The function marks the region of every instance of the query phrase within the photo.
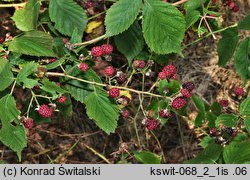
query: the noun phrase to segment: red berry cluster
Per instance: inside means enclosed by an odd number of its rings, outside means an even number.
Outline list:
[[[38,111],[39,115],[45,118],[50,118],[53,114],[53,109],[48,106],[47,104],[41,104],[43,105],[39,106]]]
[[[62,103],[66,102],[67,98],[66,96],[62,96],[58,98],[57,101],[58,103]]]
[[[191,97],[191,93],[192,91],[195,87],[193,83],[191,82],[187,82],[182,85],[182,89],[180,90],[180,94],[175,98],[173,99],[172,104],[171,104],[173,108],[178,110],[184,107],[187,103],[187,99]]]
[[[229,105],[229,101],[225,99],[223,99],[219,101],[220,106],[225,108],[226,107],[230,106]]]
[[[171,64],[170,64],[166,66],[165,66],[161,72],[159,72],[158,77],[159,79],[163,80],[167,78],[170,79],[176,79],[176,66],[175,66]]]
[[[223,3],[229,7],[229,9],[230,9],[234,12],[236,13],[237,12],[240,10],[240,7],[237,5],[236,4],[234,1],[230,0],[223,0]]]
[[[24,127],[28,129],[29,129],[33,128],[35,124],[34,125],[34,120],[32,118],[29,118],[25,119],[23,123],[24,123]]]
[[[240,96],[244,96],[245,93],[243,88],[241,87],[235,87],[233,90],[233,93],[234,91],[235,95]]]
[[[146,127],[149,131],[151,131],[157,128],[159,124],[159,121],[152,118],[147,118],[145,123]]]
[[[127,79],[126,74],[121,72],[122,73],[117,73],[117,75],[116,79],[118,83],[119,84],[123,84]]]
[[[117,88],[111,88],[110,90],[109,88],[108,94],[109,92],[109,96],[112,98],[116,98],[119,97],[120,93],[120,90]]]
[[[146,67],[146,62],[143,60],[134,60],[133,63],[133,67],[136,69],[142,69]]]
[[[101,46],[96,46],[91,49],[91,55],[94,57],[98,57],[106,55],[110,55],[113,51],[113,46],[109,44],[104,44]]]
[[[158,110],[160,111],[158,112],[160,117],[165,118],[167,118],[165,119],[173,117],[174,114],[167,109],[160,109],[162,110]]]
[[[3,37],[0,37],[0,44],[2,44],[5,40]]]
[[[105,75],[108,77],[114,76],[116,73],[116,69],[112,66],[107,66],[104,70]]]
[[[84,62],[83,62],[78,65],[79,69],[83,72],[85,72],[89,69],[88,65]]]
[[[125,110],[121,112],[123,118],[125,118],[125,119],[129,117],[129,111],[127,110]]]

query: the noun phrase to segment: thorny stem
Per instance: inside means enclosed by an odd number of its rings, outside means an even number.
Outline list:
[[[31,92],[33,98],[34,98],[37,105],[38,107],[39,105],[39,103],[36,97],[36,95],[32,90]]]
[[[174,6],[176,6],[184,3],[188,1],[189,0],[181,0],[179,1],[171,4]]]
[[[64,77],[79,81],[94,85],[105,87],[108,87],[109,85],[101,83],[93,82],[95,81],[90,81],[82,79],[69,75],[62,73],[51,72],[47,72],[46,75],[51,76]],[[138,90],[133,89],[125,87],[115,86],[109,86],[112,88],[116,88],[120,89],[125,90],[139,94],[149,95],[150,96],[163,98],[170,99],[172,98],[167,97],[152,93]]]
[[[13,7],[24,7],[25,6],[27,2],[25,2],[23,3],[9,4],[0,4],[0,8],[4,8]]]
[[[161,152],[163,163],[166,163],[166,158],[165,160],[164,152],[162,148],[161,144],[156,136],[153,132],[154,131],[150,131],[150,132],[156,141],[158,145],[161,150]]]
[[[82,43],[76,43],[72,45],[76,46],[86,46],[90,44],[92,44],[106,38],[106,35],[101,35],[103,36],[100,36],[94,39],[87,41],[86,41]]]
[[[66,155],[70,153],[69,152],[73,150],[77,145],[79,142],[79,140],[77,141],[65,152],[56,157],[56,158],[54,161],[53,159],[51,163],[58,163],[61,158],[65,156],[68,156]]]
[[[216,37],[213,32],[209,24],[206,19],[206,15],[204,3],[204,0],[202,0],[202,4],[203,14],[203,18],[206,25],[209,31],[213,37],[215,40],[216,38]]]
[[[111,163],[105,156],[101,154],[91,147],[84,143],[83,144],[84,146],[91,151],[96,155],[105,161],[106,163],[111,164]]]
[[[204,39],[212,35],[212,33],[208,33],[208,34],[196,40],[191,43],[188,44],[183,47],[183,49],[184,49],[189,46],[195,44]],[[237,23],[230,26],[228,26],[226,27],[213,32],[213,34],[215,34],[226,30],[230,28],[237,27],[238,24]]]
[[[10,95],[11,94],[14,92],[14,89],[16,85],[16,80],[15,80],[11,89]]]
[[[132,72],[129,77],[125,85],[125,87],[127,87],[129,83],[130,83],[133,76],[135,72],[134,68],[132,71]]]
[[[139,106],[136,113],[135,117],[133,119],[133,123],[136,134],[138,145],[140,149],[141,145],[139,134],[137,127],[137,122],[136,122],[138,114],[139,114],[140,106]]]
[[[27,111],[27,117],[29,117],[29,112],[33,102],[34,98],[32,95]]]

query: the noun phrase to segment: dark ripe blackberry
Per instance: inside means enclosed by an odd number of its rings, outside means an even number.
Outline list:
[[[182,87],[190,91],[188,92],[191,92],[195,87],[194,83],[190,82],[186,82],[182,84]]]
[[[126,75],[125,74],[121,74],[116,78],[118,83],[119,84],[123,84],[127,79]]]

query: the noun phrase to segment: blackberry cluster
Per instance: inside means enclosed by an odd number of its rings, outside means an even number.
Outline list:
[[[236,135],[237,137],[238,132],[236,128],[232,127],[233,128],[229,127],[222,127],[222,128],[217,130],[216,128],[211,128],[209,133],[212,138],[213,136],[213,140],[214,139],[216,143],[223,145],[228,144]]]
[[[228,8],[232,10],[232,11],[236,13],[237,12],[241,9],[240,8],[234,1],[230,0],[223,0],[223,3],[228,6]]]

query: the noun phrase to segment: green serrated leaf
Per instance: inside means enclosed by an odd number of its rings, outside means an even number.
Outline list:
[[[211,106],[212,107],[210,107],[212,112],[216,115],[219,115],[221,112],[221,107],[219,103],[218,102],[214,102]]]
[[[85,103],[86,99],[87,96],[95,90],[98,92],[101,92],[102,88],[101,88],[97,86],[95,88],[97,89],[94,89],[94,86],[86,83],[75,80],[68,80],[64,83],[66,86],[66,88],[74,99],[81,102],[81,103]],[[94,81],[98,83],[102,83],[102,82],[99,76],[91,69],[83,73],[78,68],[74,68],[71,72],[70,75],[76,77],[82,78],[87,80]]]
[[[141,152],[135,152],[134,155],[135,159],[140,162],[144,164],[160,164],[161,162],[161,156],[158,155],[149,151],[143,151]]]
[[[241,20],[238,24],[238,28],[241,29],[246,30],[250,30],[250,15],[249,13],[246,17]]]
[[[67,93],[68,92],[57,85],[55,84],[57,83],[49,81],[47,78],[44,78],[42,82],[43,86],[42,84],[41,89],[51,94],[52,94],[53,98],[54,99],[59,98],[57,97],[61,94]]]
[[[7,146],[17,153],[20,162],[21,160],[21,153],[24,147],[28,146],[27,145],[26,135],[24,127],[20,125],[15,126],[11,124],[14,120],[18,120],[18,115],[21,113],[17,110],[14,98],[10,95],[9,94],[0,99],[0,117],[2,125],[2,127],[0,131],[0,140]]]
[[[206,117],[206,118],[208,121],[208,127],[211,128],[215,127],[215,122],[217,118],[217,117],[214,113],[210,112],[207,112]]]
[[[188,12],[185,16],[186,24],[186,29],[187,29],[195,23],[200,17],[200,12],[196,10]]]
[[[142,0],[120,0],[114,4],[108,9],[105,19],[106,32],[106,36],[112,36],[117,35],[123,32],[129,28],[132,25],[136,18],[139,12],[142,5]]]
[[[248,70],[248,69],[250,66],[250,55],[249,57],[250,51],[250,36],[240,43],[236,50],[236,54],[234,59],[234,63],[236,70],[241,77],[243,81],[245,81],[250,78],[250,74]]]
[[[78,33],[78,35],[82,37],[82,36],[87,24],[87,16],[83,9],[77,3],[72,0],[50,0],[49,9],[49,15],[52,21],[55,22],[55,28],[61,33],[65,35],[72,36],[73,33],[75,28],[77,29]]]
[[[65,62],[67,58],[66,57],[62,57],[64,58],[57,59],[55,62],[47,64],[45,68],[47,70],[55,69],[56,68],[63,64]]]
[[[217,51],[218,51],[219,60],[218,64],[221,66],[222,66],[226,65],[229,60],[230,60],[234,53],[236,47],[238,43],[240,37],[238,36],[238,32],[237,28],[230,28],[222,32],[222,39],[219,40],[218,45]]]
[[[174,52],[175,53],[181,53],[181,43],[184,37],[185,29],[186,26],[185,19],[181,12],[175,7],[168,3],[157,0],[147,0],[144,5],[143,10],[142,28],[143,30],[145,40],[150,49],[155,52],[159,54],[166,54]]]
[[[216,127],[220,127],[218,126],[223,125],[229,127],[234,127],[238,121],[238,116],[237,116],[234,114],[220,114],[222,115],[218,116],[215,123]]]
[[[189,13],[189,12],[197,9],[202,7],[202,0],[188,0],[184,5],[185,10]],[[205,4],[210,0],[204,0]]]
[[[52,46],[53,51],[57,54],[57,56],[61,58],[65,56],[65,55],[68,51],[68,50],[65,46],[63,42],[62,38],[54,38],[53,47]]]
[[[193,94],[192,99],[197,109],[203,114],[205,114],[205,106],[204,101],[198,96],[194,95]]]
[[[35,56],[39,56],[56,57],[55,53],[52,51],[52,47],[53,39],[50,35],[44,32],[40,31],[28,31],[30,32],[25,32],[24,35],[20,36],[21,37],[16,37],[11,41],[8,44],[10,52],[11,51],[27,55]]]
[[[94,92],[92,93],[91,93],[87,96],[85,104],[86,104],[87,114],[89,117],[89,118],[93,119],[99,128],[100,128],[108,134],[113,133],[114,133],[116,128],[117,128],[117,121],[119,116],[119,112],[118,107],[117,105],[111,103],[107,95],[108,94],[98,93]]]
[[[246,98],[240,105],[240,106],[239,110],[241,115],[244,116],[250,116],[250,97]]]
[[[211,143],[211,144],[207,146],[204,150],[204,151],[199,154],[194,158],[190,160],[184,162],[184,163],[189,164],[212,164],[216,163],[216,162],[219,158],[223,149],[220,145],[213,143]]]
[[[202,125],[205,120],[205,114],[204,114],[201,112],[199,112],[195,119],[194,123],[196,127],[202,126]]]
[[[242,164],[246,163],[250,161],[250,142],[248,141],[245,141],[241,142],[232,142],[227,146],[224,148],[223,155],[224,160],[226,164]]]
[[[137,22],[130,26],[130,28],[121,34],[115,36],[115,43],[117,48],[127,59],[130,65],[134,57],[138,55],[142,50],[144,45],[144,41],[142,32],[138,22]]]
[[[169,92],[168,91],[167,95],[171,95],[176,93],[181,89],[181,85],[179,81],[173,80],[172,80],[166,85],[168,86],[166,86]]]
[[[203,147],[201,148],[205,148],[203,149],[207,148],[210,144],[214,142],[214,139],[213,138],[209,136],[205,136],[201,141],[199,144],[201,146]]]
[[[245,120],[243,121],[246,128],[249,134],[250,134],[250,118],[245,118],[247,119],[243,119]]]
[[[38,17],[40,8],[40,4],[39,0],[29,0],[25,6],[24,9],[20,9],[16,10],[13,17],[11,18],[14,20],[17,27],[19,29],[23,31],[28,31],[35,30],[37,25]]]
[[[0,91],[3,91],[4,90],[11,85],[14,80],[13,74],[12,73],[10,69],[11,68],[10,65],[9,61],[6,59],[4,59],[0,58],[0,77],[1,81],[0,86]]]
[[[17,82],[20,86],[21,83],[24,83],[24,87],[31,88],[38,84],[38,81],[36,80],[34,80],[27,77],[37,71],[38,67],[36,63],[32,62],[30,62],[26,64],[25,65],[20,71],[18,74],[17,78]]]

